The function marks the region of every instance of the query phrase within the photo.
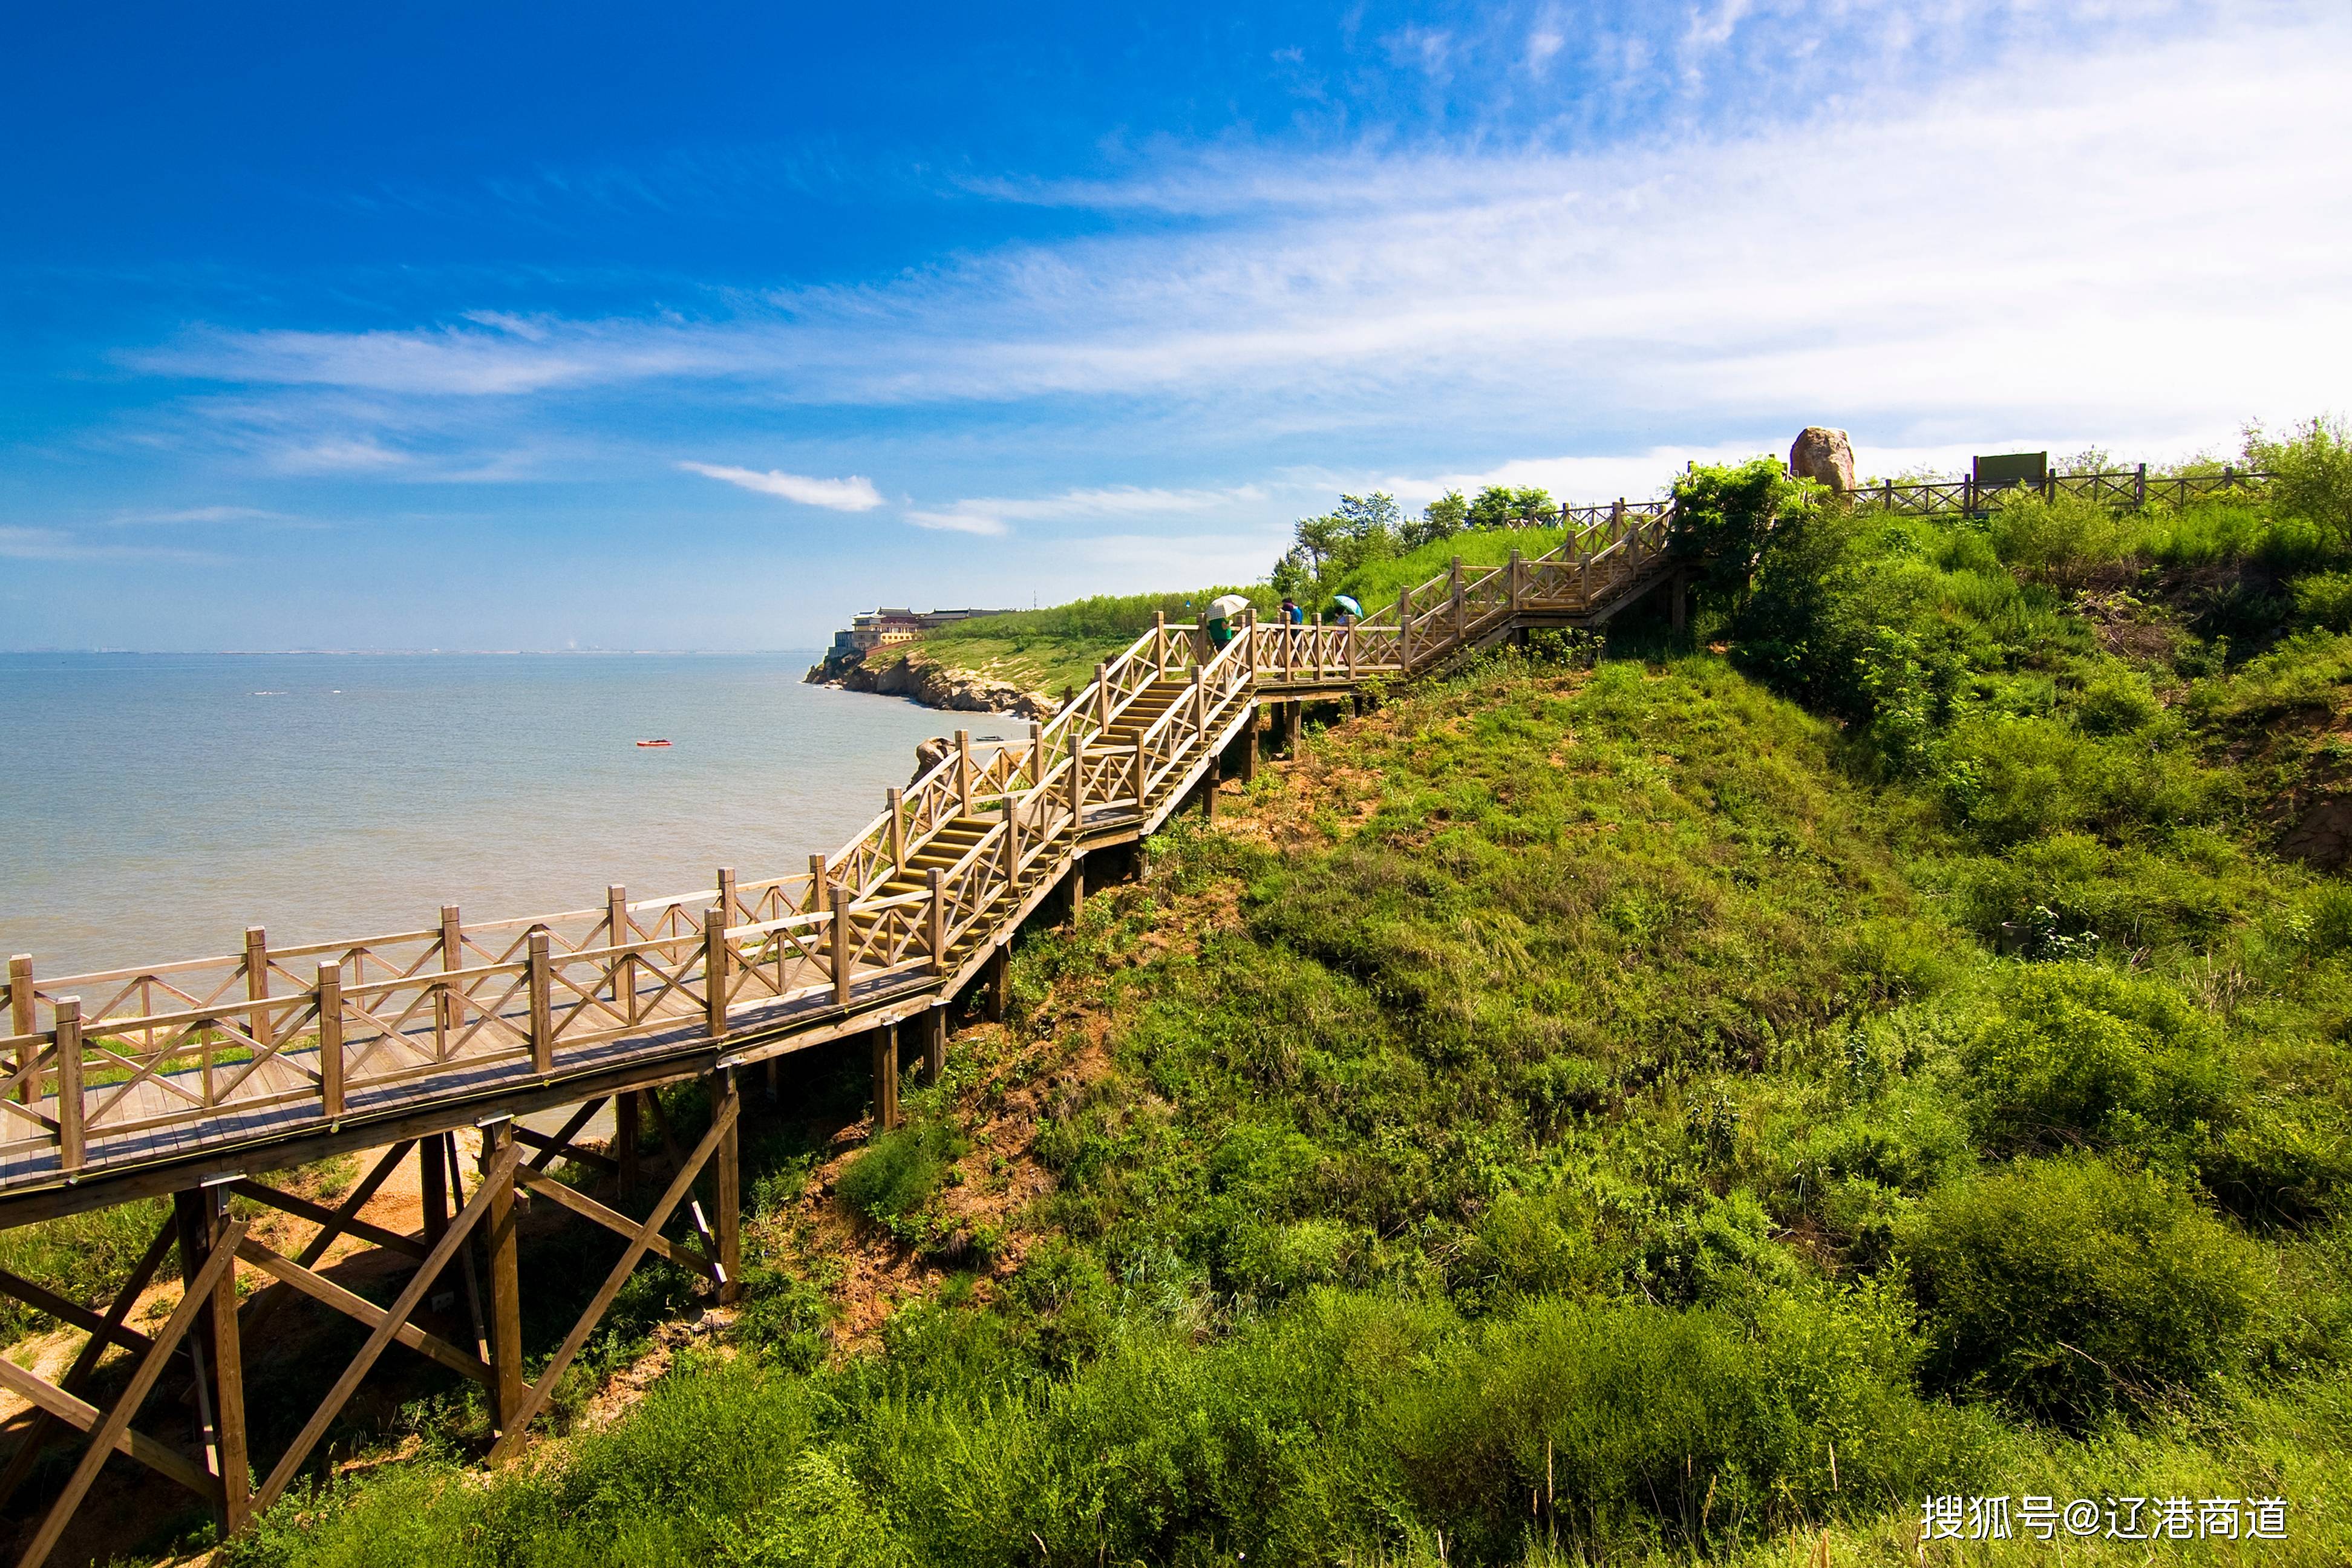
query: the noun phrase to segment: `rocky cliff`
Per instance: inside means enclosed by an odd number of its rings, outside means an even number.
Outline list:
[[[1047,694],[1031,692],[983,675],[930,663],[913,652],[879,668],[869,668],[862,658],[828,658],[811,668],[804,679],[807,683],[834,685],[850,690],[905,697],[921,705],[946,710],[1010,714],[1042,721],[1051,718],[1059,704]]]

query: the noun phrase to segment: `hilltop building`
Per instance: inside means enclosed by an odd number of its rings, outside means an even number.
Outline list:
[[[873,611],[856,614],[849,628],[836,631],[829,655],[836,660],[862,655],[874,648],[912,640],[926,631],[969,618],[1010,613],[1004,610],[976,608],[940,609],[920,613],[908,608],[878,607]]]

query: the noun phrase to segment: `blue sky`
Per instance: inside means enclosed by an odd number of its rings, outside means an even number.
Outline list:
[[[2129,459],[2231,447],[2246,420],[2284,422],[2348,405],[2352,11],[2332,5],[1725,4],[1616,6],[958,7],[106,5],[18,9],[0,85],[0,648],[776,647],[811,646],[856,605],[1027,602],[1262,575],[1294,518],[1373,486],[1416,504],[1449,486],[1537,482],[1580,500],[1653,493],[1686,458],[1779,449],[1807,422],[1848,426],[1871,468],[1957,465],[1972,450],[2103,446]]]

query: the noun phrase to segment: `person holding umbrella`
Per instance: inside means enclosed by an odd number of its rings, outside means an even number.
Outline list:
[[[1339,624],[1342,626],[1352,626],[1361,618],[1362,611],[1360,604],[1354,597],[1345,595],[1338,595],[1333,598]]]
[[[1236,594],[1227,594],[1215,598],[1208,606],[1208,617],[1205,627],[1213,648],[1221,650],[1232,641],[1236,632],[1232,621],[1250,608],[1250,602],[1245,596]]]

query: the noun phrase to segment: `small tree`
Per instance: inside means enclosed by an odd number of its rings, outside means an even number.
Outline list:
[[[1470,504],[1458,489],[1449,489],[1443,497],[1427,504],[1419,519],[1409,521],[1404,525],[1405,548],[1412,549],[1454,536],[1465,529]]]
[[[1779,460],[1761,456],[1742,465],[1695,468],[1676,479],[1673,491],[1675,521],[1671,548],[1703,568],[1702,589],[1722,598],[1743,599],[1780,521],[1809,509],[1810,486],[1789,476]]]

